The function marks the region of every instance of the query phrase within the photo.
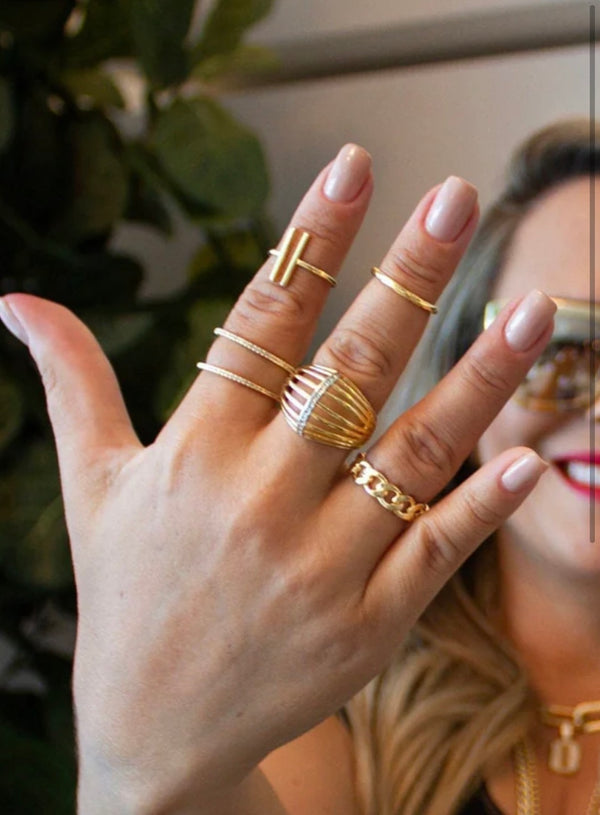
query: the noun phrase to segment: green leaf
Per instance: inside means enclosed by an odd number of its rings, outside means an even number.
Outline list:
[[[2,0],[0,7],[0,28],[11,32],[17,40],[22,39],[40,41],[47,41],[62,35],[63,27],[75,4],[75,0]]]
[[[49,441],[36,441],[22,453],[17,466],[0,481],[0,539],[3,543],[2,558],[2,570],[11,579],[20,584],[47,589],[61,589],[73,584],[73,577],[69,544],[62,501],[56,452],[53,444]]]
[[[164,374],[158,385],[155,402],[155,410],[163,423],[167,421],[199,373],[195,363],[203,359],[214,338],[213,331],[218,325],[222,325],[233,305],[234,300],[223,299],[219,300],[201,300],[194,304],[188,313],[189,334],[186,339],[176,345]]]
[[[24,406],[21,392],[17,386],[0,367],[0,453],[10,444],[17,435],[23,423],[24,417]]]
[[[88,238],[105,234],[124,214],[128,196],[128,173],[122,154],[120,142],[112,125],[100,113],[92,113],[72,122],[68,131],[68,138],[72,153],[73,179],[69,202],[65,212],[55,222],[49,234],[53,239],[75,244]]]
[[[190,64],[184,41],[190,26],[196,0],[169,0],[168,5],[162,0],[130,0],[131,24],[136,51],[144,70],[152,85],[159,88],[181,83],[188,76]]]
[[[264,156],[260,145],[254,134],[236,121],[214,100],[207,98],[196,98],[188,100],[176,100],[173,105],[159,113],[153,138],[157,158],[166,174],[178,190],[192,202],[218,215],[236,216],[252,214],[263,208],[268,192],[268,178]]]
[[[209,57],[234,50],[239,44],[246,30],[267,15],[273,6],[273,0],[218,0],[207,19],[202,35],[193,52],[193,60],[194,64]]]
[[[63,68],[94,68],[101,62],[112,58],[132,56],[133,50],[133,42],[131,30],[128,3],[123,0],[91,0],[81,7],[85,15],[82,27],[76,35],[65,39],[60,55]]]
[[[125,104],[122,95],[110,76],[101,70],[94,68],[66,71],[61,74],[60,79],[69,92],[82,107],[95,107],[102,108],[109,107],[124,108]]]
[[[254,75],[273,70],[279,66],[279,61],[274,52],[267,48],[254,45],[240,45],[233,51],[214,55],[203,60],[195,67],[192,73],[192,78],[207,82],[217,79],[229,79],[250,74]]]
[[[153,156],[148,155],[143,145],[134,143],[127,146],[126,151],[126,156],[131,172],[128,204],[124,216],[126,220],[142,222],[153,226],[168,236],[173,234],[172,220],[166,204],[166,200],[170,191],[166,182],[160,176],[159,170],[153,166]]]
[[[0,153],[6,149],[12,138],[15,124],[11,88],[6,78],[0,76]]]
[[[75,810],[76,773],[70,756],[53,744],[24,736],[6,724],[0,722],[0,765],[3,769],[0,775],[0,811],[7,814],[12,813],[22,815],[71,815]]]

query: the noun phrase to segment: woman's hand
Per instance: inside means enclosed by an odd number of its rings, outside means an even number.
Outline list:
[[[174,796],[187,787],[206,795],[239,783],[267,753],[323,720],[379,672],[428,602],[475,547],[512,513],[534,485],[545,465],[526,448],[508,450],[410,525],[386,511],[342,470],[346,453],[296,436],[271,399],[211,373],[201,373],[153,444],[144,449],[134,433],[111,366],[88,329],[64,307],[26,294],[13,294],[3,299],[21,325],[44,382],[57,447],[78,592],[79,622],[74,671],[74,692],[82,773],[99,774],[131,800]],[[541,351],[550,334],[554,304],[539,293],[509,307],[430,396],[398,419],[367,453],[370,462],[419,501],[430,501],[446,484]],[[314,362],[338,369],[355,382],[378,410],[384,404],[428,321],[426,312],[372,279],[319,351]],[[426,194],[380,265],[386,273],[428,301],[437,300],[476,227],[476,193],[471,186],[453,177]],[[286,289],[267,279],[274,260],[269,258],[231,312],[225,327],[296,365],[303,359],[329,289],[326,282],[299,268]],[[303,259],[335,276],[364,217],[372,185],[369,156],[360,148],[346,146],[334,164],[321,172],[291,221],[312,234]],[[222,337],[210,349],[208,361],[279,392],[286,375],[277,367]]]

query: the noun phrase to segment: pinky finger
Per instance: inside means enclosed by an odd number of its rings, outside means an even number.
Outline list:
[[[397,538],[371,575],[364,597],[369,615],[387,627],[386,622],[397,628],[398,619],[410,623],[415,621],[435,595],[473,551],[508,519],[531,492],[548,466],[533,450],[521,447],[505,451],[485,465],[417,520]]]

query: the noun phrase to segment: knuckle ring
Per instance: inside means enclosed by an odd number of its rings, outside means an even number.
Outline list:
[[[300,257],[311,236],[309,232],[293,227],[286,229],[280,248],[269,250],[269,254],[278,258],[269,276],[270,280],[283,287],[287,287],[290,283],[296,266],[308,271],[324,280],[333,288],[336,284],[336,280],[325,271],[305,261]]]
[[[360,447],[369,439],[376,425],[376,414],[369,401],[352,381],[336,370],[317,365],[300,367],[286,382],[282,396],[282,411],[289,426],[302,437],[341,449],[351,449]]]
[[[419,503],[411,496],[404,493],[399,487],[388,481],[384,475],[373,467],[366,459],[365,455],[360,453],[350,466],[349,472],[356,484],[363,487],[368,494],[376,499],[381,506],[403,520],[410,522],[431,509],[427,503]]]
[[[430,303],[417,295],[399,283],[390,276],[377,267],[372,267],[371,272],[374,277],[397,294],[424,310],[432,314],[437,313],[438,309],[434,304]]]

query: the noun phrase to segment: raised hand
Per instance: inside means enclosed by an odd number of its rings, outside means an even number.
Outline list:
[[[153,444],[144,448],[135,435],[110,364],[88,329],[67,308],[26,294],[3,297],[8,322],[28,344],[43,379],[56,441],[78,593],[79,622],[73,682],[83,783],[109,790],[114,812],[162,812],[186,790],[201,799],[240,783],[267,753],[328,717],[385,666],[396,646],[437,591],[465,559],[527,497],[545,465],[527,448],[509,449],[411,523],[380,506],[343,468],[348,451],[302,438],[287,424],[275,400],[211,371],[202,372]],[[433,502],[537,357],[550,336],[554,304],[538,291],[508,306],[449,375],[424,400],[406,413],[366,452],[368,462],[418,502]],[[372,278],[313,360],[342,373],[380,410],[406,364],[429,319],[441,319]],[[454,177],[425,195],[380,264],[382,273],[432,304],[437,300],[474,232],[478,215],[475,188]],[[302,362],[330,287],[327,281],[300,265],[285,288],[268,279],[277,258],[269,257],[230,314],[225,329],[296,366]],[[303,261],[335,277],[363,218],[372,188],[369,156],[360,148],[348,145],[315,181],[290,222],[311,236],[302,254]],[[206,362],[279,394],[288,373],[227,337],[218,337]]]

